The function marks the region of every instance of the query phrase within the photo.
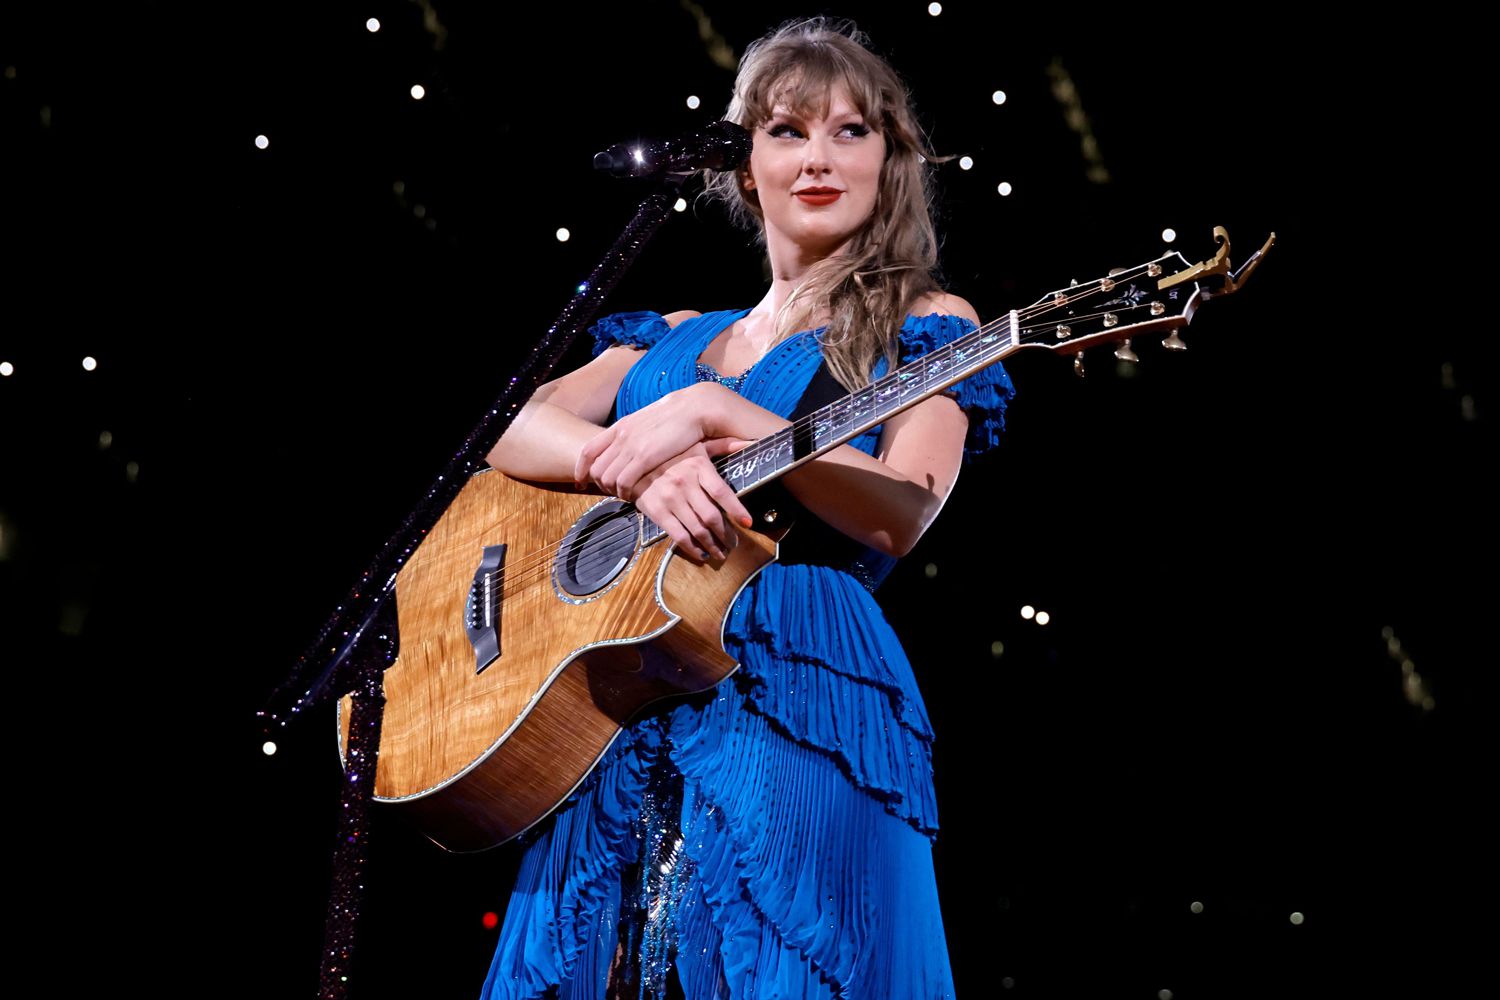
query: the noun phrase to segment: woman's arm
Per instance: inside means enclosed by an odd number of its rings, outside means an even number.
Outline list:
[[[882,552],[899,557],[912,549],[941,509],[958,476],[968,424],[966,415],[951,398],[939,396],[928,399],[884,423],[877,458],[845,444],[787,474],[782,480],[801,503],[839,531]],[[707,382],[674,393],[613,425],[582,448],[577,473],[592,478],[608,491],[630,499],[642,482],[652,483],[651,462],[668,448],[677,447],[677,438],[757,440],[789,425],[788,421],[715,383]],[[963,315],[978,324],[977,312],[959,296],[941,295],[923,298],[913,310]]]

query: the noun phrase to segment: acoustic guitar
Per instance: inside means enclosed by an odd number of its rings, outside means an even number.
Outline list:
[[[1230,270],[1228,233],[1218,227],[1219,252],[1209,261],[1191,265],[1176,252],[1086,283],[1073,283],[903,366],[715,463],[757,519],[721,564],[699,564],[675,556],[664,532],[624,500],[577,493],[571,484],[531,484],[492,470],[473,475],[396,577],[399,652],[384,676],[385,707],[376,778],[375,800],[404,808],[431,839],[448,850],[473,851],[500,845],[543,819],[581,783],[635,714],[655,701],[716,686],[738,668],[721,643],[723,622],[736,596],[776,554],[792,519],[770,501],[757,502],[756,489],[1018,350],[1041,348],[1072,355],[1081,374],[1085,348],[1114,342],[1116,358],[1135,360],[1130,338],[1167,330],[1166,348],[1185,349],[1177,334],[1204,301],[1237,290],[1275,241],[1275,234],[1237,271]],[[339,710],[340,755],[347,749],[349,702]]]

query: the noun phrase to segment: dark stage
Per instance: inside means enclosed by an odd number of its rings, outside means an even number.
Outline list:
[[[1213,255],[1213,226],[1227,227],[1238,265],[1274,231],[1279,241],[1241,293],[1203,307],[1173,354],[1146,337],[1135,368],[1095,350],[1076,379],[1070,357],[1030,351],[1005,362],[1018,388],[1000,448],[966,467],[942,516],[877,595],[912,658],[937,735],[938,880],[960,996],[1166,998],[1442,995],[1478,944],[1493,888],[1476,760],[1492,662],[1493,507],[1482,466],[1495,452],[1479,316],[1458,300],[1480,267],[1474,125],[1481,65],[1468,40],[1422,23],[1314,32],[1294,9],[1143,7],[1100,12],[916,3],[838,8],[650,2],[585,13],[575,6],[342,0],[299,7],[146,4],[100,16],[82,4],[0,15],[0,228],[7,307],[0,323],[0,612],[15,715],[16,801],[42,820],[11,857],[20,874],[18,961],[66,991],[114,986],[160,995],[302,997],[315,994],[339,777],[332,710],[320,706],[277,732],[270,757],[255,714],[624,224],[647,187],[594,173],[592,154],[615,142],[695,128],[722,114],[743,46],[786,17],[823,12],[853,17],[908,81],[937,151],[961,157],[938,170],[945,284],[991,319],[1065,285],[1158,256],[1166,228],[1189,261]],[[377,808],[353,998],[478,996],[519,854],[447,855]],[[759,251],[712,207],[672,215],[603,311],[748,307],[764,293]]]

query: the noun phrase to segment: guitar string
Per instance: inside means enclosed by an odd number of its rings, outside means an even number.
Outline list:
[[[802,418],[744,449],[715,461],[715,467],[721,474],[732,463],[745,457],[746,452],[774,439],[781,440],[819,419],[830,419],[819,415],[843,404],[846,410],[856,396],[878,396],[880,387],[894,384],[897,373],[893,372],[859,391]],[[580,543],[588,541],[597,553],[602,545],[637,533],[636,509],[633,503],[625,502],[620,510],[605,516],[579,536]],[[1023,316],[1029,320],[1093,296],[1108,293],[1102,286],[1107,279],[1117,285],[1134,277],[1127,270],[1104,279],[1059,290],[1066,299],[1045,299],[1016,313],[1018,320]],[[561,539],[549,546],[524,555],[521,562],[503,566],[496,576],[496,585],[529,583],[540,569],[548,576],[558,548],[562,543]],[[1008,315],[976,328],[973,332],[917,360],[930,359],[936,354],[946,352],[950,357],[967,342],[980,340],[1003,328],[1009,321]],[[1000,360],[1011,346],[1007,337],[998,347],[982,347],[977,354],[962,356],[965,364],[979,358],[990,359],[973,368],[976,372]],[[1042,341],[1055,332],[1055,324],[1018,327],[1017,334],[1023,346]],[[579,561],[579,571],[597,571],[612,561],[608,555],[595,555]],[[1080,323],[1103,316],[1102,312],[1069,316],[1070,323]],[[1127,305],[1112,311],[1118,314],[1149,308],[1148,302]],[[657,525],[662,534],[648,541],[647,546],[671,535]],[[1067,342],[1055,339],[1044,346],[1060,348]],[[1136,267],[1143,273],[1155,261]]]
[[[580,534],[579,541],[595,545],[592,551],[599,554],[603,543],[624,540],[624,536],[634,535],[638,529],[635,515],[640,511],[631,503],[625,502],[619,511],[601,518],[599,522]],[[507,577],[512,584],[529,585],[540,569],[548,576],[561,539],[547,548],[530,553],[522,563],[503,567],[496,576],[496,586],[504,587]],[[1045,300],[1017,313],[1030,318],[1076,303],[1078,299],[1106,293],[1104,288],[1079,285],[1066,289],[1066,301]],[[951,354],[967,341],[981,339],[1006,324],[1008,316],[986,324],[942,349]],[[596,572],[618,560],[604,554],[585,555],[578,565],[580,573]],[[975,366],[975,372],[1001,359],[1010,345],[1008,340],[999,347],[982,348],[975,357],[990,359],[983,364]],[[774,438],[784,438],[788,433],[818,418],[820,410],[757,442],[752,448]],[[1042,331],[1055,332],[1055,326],[1018,327],[1018,335],[1024,343],[1032,335]],[[745,454],[743,450],[716,461],[715,466],[721,473],[727,465]],[[1136,303],[1113,311],[1123,313],[1149,307],[1149,303]],[[886,376],[862,390],[861,394],[893,380],[893,376]],[[1070,322],[1085,322],[1102,314],[1070,316]],[[649,540],[647,546],[671,535],[656,525],[661,534]],[[1126,272],[1111,276],[1115,284],[1129,279]],[[1052,347],[1062,346],[1062,341],[1046,345]],[[853,395],[837,402],[846,402]],[[974,360],[966,356],[965,363]],[[1043,339],[1036,336],[1031,342]]]
[[[599,522],[580,534],[579,543],[605,543],[624,540],[623,536],[635,534],[638,529],[634,515],[640,511],[626,501],[618,512],[602,517]],[[524,563],[503,568],[497,576],[497,583],[502,586],[507,576],[515,583],[529,583],[534,571],[544,567],[549,571],[560,541],[546,549],[537,551],[532,559]],[[1069,290],[1073,295],[1067,302],[1049,301],[1028,308],[1028,315],[1032,317],[1073,303],[1075,299],[1105,292],[1102,288],[1090,290],[1088,286],[1077,286]],[[616,561],[605,553],[583,557],[578,564],[580,572],[597,572]],[[1007,319],[997,319],[944,348],[955,349],[971,338],[976,340],[988,335],[992,327],[1002,326]],[[977,357],[991,359],[975,367],[975,372],[999,360],[1009,345],[1008,341],[998,348],[982,348]],[[788,431],[817,418],[816,412],[765,438],[762,442],[787,435]],[[737,457],[744,454],[743,450],[714,463],[720,472]],[[1033,326],[1020,328],[1022,339],[1043,331],[1044,327]],[[1114,311],[1122,313],[1149,307],[1149,303],[1137,303]],[[1069,317],[1075,323],[1097,318],[1097,314]],[[648,545],[670,535],[657,525],[662,534],[647,541]],[[877,388],[886,378],[871,384]],[[1114,277],[1117,284],[1123,276],[1118,275]],[[592,550],[598,554],[602,546]],[[1062,346],[1060,342],[1048,346]]]

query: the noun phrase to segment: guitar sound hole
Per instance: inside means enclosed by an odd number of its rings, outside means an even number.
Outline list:
[[[629,563],[635,551],[639,533],[639,515],[623,501],[610,500],[592,509],[569,529],[559,548],[556,577],[558,585],[568,596],[583,597],[595,593],[609,585]]]

